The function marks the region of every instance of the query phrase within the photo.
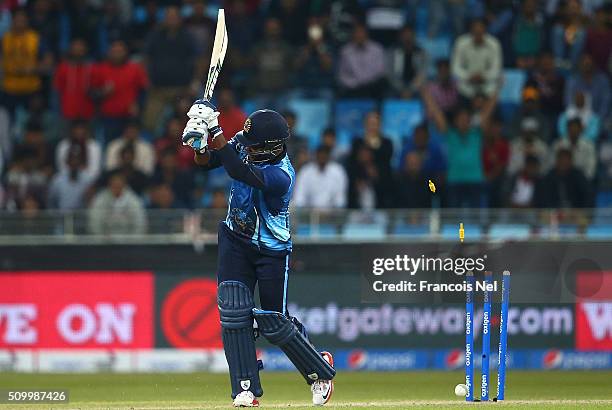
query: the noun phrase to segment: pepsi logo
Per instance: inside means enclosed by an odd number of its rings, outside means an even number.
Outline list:
[[[544,369],[549,369],[558,368],[561,366],[563,359],[563,353],[558,350],[554,349],[546,352],[543,357],[543,362],[542,364]]]
[[[452,349],[445,357],[445,367],[449,369],[457,369],[461,367],[465,364],[464,362],[465,358],[463,350],[458,349]]]
[[[348,367],[351,369],[357,369],[362,368],[365,366],[367,359],[367,353],[363,350],[354,350],[349,353],[348,358]]]

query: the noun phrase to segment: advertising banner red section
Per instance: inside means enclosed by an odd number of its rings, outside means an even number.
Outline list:
[[[154,321],[154,278],[151,272],[80,271],[76,272],[0,272],[0,348],[146,348],[153,347]]]
[[[576,279],[576,293],[577,297],[576,304],[576,349],[584,351],[601,350],[608,351],[612,351],[612,271],[600,271],[596,272],[578,272]]]
[[[161,326],[165,338],[170,346],[180,348],[222,348],[222,344],[219,311],[217,304],[217,283],[214,279],[197,278],[184,280],[171,288],[163,298],[161,310]]]

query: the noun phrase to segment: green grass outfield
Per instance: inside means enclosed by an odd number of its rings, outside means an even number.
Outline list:
[[[1,373],[0,378],[0,389],[49,389],[54,388],[69,389],[71,403],[62,405],[0,405],[0,409],[10,408],[21,409],[192,409],[231,408],[227,375],[203,373],[183,374],[28,374]],[[472,408],[483,404],[468,404],[453,395],[454,386],[463,380],[463,372],[423,372],[396,373],[348,372],[338,374],[334,396],[328,408],[374,408],[383,409],[416,408],[443,409]],[[561,409],[612,408],[612,372],[536,372],[510,371],[507,380],[506,401],[502,403],[491,403],[487,405],[508,408],[540,408]],[[265,394],[261,400],[261,408],[284,408],[297,409],[310,408],[310,390],[297,373],[267,373],[263,371],[262,378]]]

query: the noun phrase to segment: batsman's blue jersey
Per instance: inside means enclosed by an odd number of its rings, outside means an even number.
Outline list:
[[[290,232],[289,206],[295,179],[295,171],[287,154],[273,163],[259,165],[247,164],[262,180],[260,189],[238,179],[233,179],[231,187],[227,216],[223,224],[239,239],[246,242],[263,251],[285,254],[290,252],[292,247]],[[233,139],[229,145],[235,150],[242,161],[246,163],[246,151],[238,144]]]

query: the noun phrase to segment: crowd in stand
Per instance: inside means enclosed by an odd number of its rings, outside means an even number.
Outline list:
[[[100,232],[109,229],[143,230],[144,209],[224,207],[228,178],[222,169],[205,174],[194,167],[191,150],[179,144],[187,110],[200,91],[209,63],[218,6],[226,8],[230,45],[215,99],[226,136],[241,130],[247,114],[240,108],[244,101],[281,110],[294,125],[300,113],[286,110],[287,98],[348,99],[418,99],[425,108],[425,121],[406,136],[402,146],[383,135],[379,111],[372,111],[364,117],[363,135],[354,135],[349,146],[340,146],[332,124],[322,133],[317,149],[295,132],[287,148],[298,171],[294,197],[294,206],[324,208],[428,208],[433,204],[426,180],[436,181],[440,206],[459,207],[569,208],[594,206],[597,193],[612,188],[611,92],[612,5],[604,0],[337,0],[321,1],[287,0],[164,1],[96,0],[5,0],[0,7],[1,62],[0,103],[0,209],[33,213],[40,209],[91,209],[90,230]],[[518,108],[508,117],[498,99],[504,68],[519,68],[528,73]],[[448,56],[433,58],[421,44],[423,39],[450,38],[452,46]]]

